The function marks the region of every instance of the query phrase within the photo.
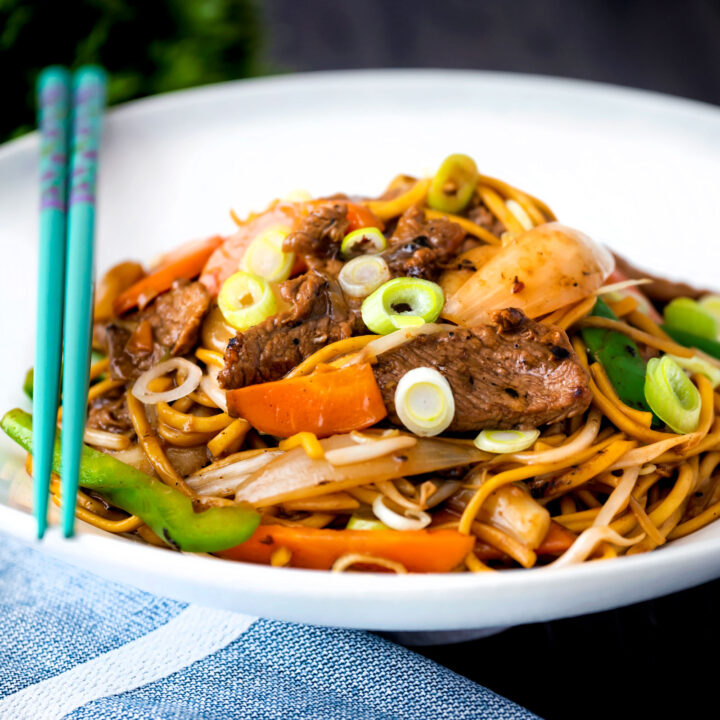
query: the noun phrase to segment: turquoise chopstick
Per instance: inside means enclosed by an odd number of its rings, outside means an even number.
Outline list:
[[[106,75],[100,67],[86,66],[75,72],[73,80],[74,108],[72,151],[70,170],[70,193],[67,223],[67,258],[65,290],[63,373],[63,411],[61,441],[61,522],[63,535],[70,538],[73,534],[81,452],[86,419],[91,337],[94,255],[95,195],[98,158],[106,90]]]
[[[67,154],[70,120],[70,74],[62,67],[49,67],[40,74],[37,84],[38,123],[40,135],[40,200],[38,266],[38,284],[33,404],[34,426],[33,452],[34,458],[34,498],[33,509],[37,524],[37,538],[42,538],[47,527],[48,496],[53,452],[56,432],[60,377],[65,256],[67,189]]]

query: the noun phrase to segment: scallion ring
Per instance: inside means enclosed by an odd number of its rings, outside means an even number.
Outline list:
[[[344,259],[349,259],[360,255],[380,253],[387,247],[387,242],[385,237],[381,231],[374,227],[366,227],[351,232],[344,237],[341,243],[341,253]]]
[[[448,380],[434,368],[420,366],[405,373],[398,383],[394,396],[395,410],[403,425],[418,436],[435,436],[447,429],[452,422],[455,414],[455,405],[453,393]]]
[[[283,243],[290,231],[286,226],[275,226],[258,235],[249,245],[242,258],[241,269],[272,282],[280,282],[288,279],[295,260],[294,253],[283,252]]]
[[[218,297],[218,305],[227,323],[237,330],[241,331],[258,324],[277,311],[277,301],[267,280],[251,273],[239,271],[228,278],[223,284]]]
[[[697,356],[690,358],[683,358],[673,355],[669,355],[682,369],[691,374],[701,374],[708,378],[712,384],[713,388],[720,386],[720,369],[704,359]]]
[[[478,171],[474,160],[465,154],[454,154],[447,157],[443,162],[433,178],[427,196],[427,202],[430,208],[444,212],[457,214],[466,208],[474,193],[478,182]]]
[[[706,295],[697,302],[701,307],[713,315],[720,324],[720,296],[716,295]]]
[[[664,309],[665,324],[670,328],[678,329],[697,336],[714,340],[718,339],[718,321],[711,311],[690,298],[683,297],[672,300]]]
[[[402,323],[398,318],[414,316],[428,323],[434,322],[439,316],[444,304],[444,295],[440,286],[433,282],[418,278],[401,277],[386,282],[365,299],[361,309],[363,321],[370,330],[379,334],[387,334],[399,328],[394,321]]]
[[[383,258],[376,255],[364,255],[355,258],[344,264],[338,276],[338,280],[345,294],[354,297],[366,297],[379,287],[390,279],[391,275],[386,262]]]
[[[674,359],[666,354],[662,359],[653,358],[648,361],[644,389],[645,397],[652,411],[675,432],[685,434],[694,432],[698,427],[701,408],[701,400],[699,391]]]
[[[536,429],[526,431],[516,430],[484,430],[480,432],[473,442],[478,449],[488,452],[498,454],[521,452],[532,447],[540,435],[540,431]]]

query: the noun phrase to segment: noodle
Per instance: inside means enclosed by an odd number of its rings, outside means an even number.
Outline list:
[[[558,220],[548,205],[538,198],[518,189],[506,182],[499,179],[481,174],[478,181],[488,186],[517,201],[526,211],[537,225]]]
[[[208,441],[207,446],[213,457],[218,457],[226,453],[233,453],[237,451],[243,443],[251,427],[247,421],[241,418],[237,418],[210,440]]]
[[[406,574],[408,571],[401,563],[385,558],[357,553],[348,553],[339,557],[333,564],[331,570],[333,572],[342,572],[346,571],[355,564],[373,565],[391,570],[398,574]]]
[[[590,367],[590,371],[599,389],[608,400],[619,410],[635,422],[647,428],[651,427],[653,416],[651,412],[639,411],[623,403],[618,396],[603,367],[599,362],[595,362]]]
[[[494,216],[505,226],[506,230],[514,234],[522,234],[525,230],[522,225],[514,215],[507,208],[501,197],[492,188],[481,185],[478,188],[478,194],[483,202]]]
[[[537,560],[536,553],[525,545],[511,536],[507,533],[489,524],[475,521],[472,525],[472,533],[482,541],[498,549],[518,562],[522,567],[529,568],[534,566]]]
[[[473,573],[484,572],[493,572],[493,569],[484,563],[471,551],[465,558],[464,562],[468,570]]]
[[[427,219],[447,219],[459,225],[470,235],[484,241],[490,245],[501,245],[501,240],[489,231],[466,218],[448,213],[430,209],[425,209],[425,215]]]

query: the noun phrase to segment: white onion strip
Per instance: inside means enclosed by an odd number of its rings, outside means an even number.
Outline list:
[[[688,442],[689,435],[679,435],[679,436],[647,445],[642,447],[632,449],[628,451],[615,463],[608,470],[610,471],[644,465],[653,461],[668,451],[677,446]]]
[[[557,568],[584,562],[592,553],[601,542],[607,542],[624,547],[629,547],[641,541],[645,536],[644,532],[632,538],[624,538],[611,528],[607,526],[601,527],[591,527],[583,531],[576,539],[568,550],[556,560],[545,567],[552,568]]]
[[[639,474],[639,467],[635,466],[625,470],[621,479],[604,504],[593,522],[593,526],[609,526],[616,514],[622,510],[627,504],[637,481]]]
[[[86,444],[111,450],[124,450],[130,446],[130,439],[125,435],[101,430],[96,428],[86,427],[84,433],[83,440]]]
[[[142,374],[133,385],[132,393],[137,399],[146,404],[155,404],[159,402],[171,402],[186,396],[197,388],[202,378],[202,371],[198,366],[183,358],[172,358],[151,368]],[[186,377],[179,386],[163,392],[151,392],[148,388],[149,382],[174,370],[184,371]]]
[[[325,451],[325,460],[332,465],[339,466],[354,464],[371,460],[387,455],[399,450],[411,447],[417,444],[417,439],[410,436],[397,436],[361,444]]]
[[[408,571],[401,563],[385,558],[357,553],[346,553],[336,559],[331,568],[332,572],[344,572],[353,565],[358,564],[367,564],[382,567],[391,570],[397,574],[406,574]]]
[[[643,279],[631,279],[614,283],[609,285],[602,286],[595,291],[594,295],[602,295],[641,285],[653,283],[653,281],[648,278]]]
[[[213,366],[209,366],[206,375],[203,376],[200,382],[200,387],[211,400],[224,412],[228,412],[226,395],[226,391],[220,388],[217,379],[220,368]]]
[[[406,510],[404,516],[393,511],[385,504],[383,495],[378,495],[373,502],[372,509],[376,518],[389,527],[395,530],[404,531],[409,531],[420,530],[428,526],[431,522],[431,518],[429,514],[422,511],[410,510]]]
[[[594,409],[589,413],[586,425],[578,435],[571,441],[550,450],[534,452],[525,452],[506,455],[504,459],[512,459],[525,464],[551,463],[563,460],[589,447],[595,439],[599,431],[602,418],[601,410]]]

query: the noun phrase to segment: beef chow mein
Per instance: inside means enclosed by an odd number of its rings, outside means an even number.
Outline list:
[[[94,349],[77,517],[99,528],[177,550],[210,553],[232,560],[314,569],[414,572],[475,572],[579,563],[650,551],[705,526],[720,514],[720,393],[720,297],[643,274],[579,231],[560,224],[545,202],[500,180],[480,174],[469,156],[451,155],[430,179],[398,175],[376,199],[340,194],[316,199],[300,191],[236,222],[235,233],[178,247],[147,267],[128,261],[111,268],[96,286]],[[32,439],[31,416],[13,409],[2,420],[3,429],[30,452]],[[59,502],[59,479],[54,475],[50,491]]]

